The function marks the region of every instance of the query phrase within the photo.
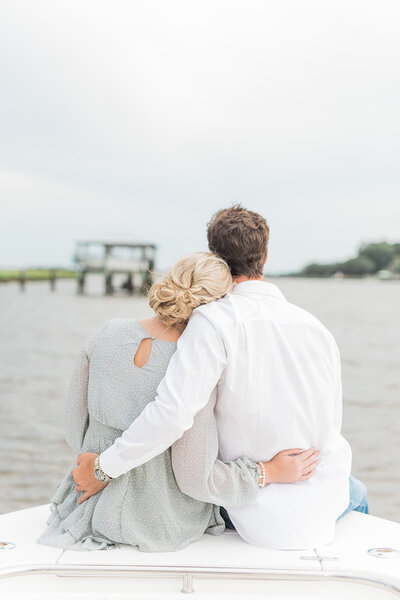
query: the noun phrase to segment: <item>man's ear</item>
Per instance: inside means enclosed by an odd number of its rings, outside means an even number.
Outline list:
[[[267,263],[268,257],[268,250],[267,248],[266,257],[264,263],[265,265]]]

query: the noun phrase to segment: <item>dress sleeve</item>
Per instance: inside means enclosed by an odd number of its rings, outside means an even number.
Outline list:
[[[93,350],[97,342],[100,338],[107,324],[107,322],[87,340],[80,352],[75,364],[68,391],[64,408],[64,432],[66,441],[76,454],[80,452],[88,424],[88,392],[89,374],[90,358]]]
[[[195,417],[192,428],[184,433],[183,437],[174,443],[172,447],[172,461],[174,473],[178,484],[182,492],[198,500],[215,504],[219,506],[230,507],[248,504],[255,500],[259,493],[257,464],[245,457],[239,458],[234,461],[224,462],[218,459],[218,435],[214,409],[217,395],[215,389],[208,403]]]

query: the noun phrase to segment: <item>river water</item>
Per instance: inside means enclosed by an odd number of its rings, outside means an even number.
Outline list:
[[[102,322],[115,317],[141,317],[150,315],[145,299],[122,296],[102,297],[100,280],[92,278],[88,296],[76,296],[74,281],[58,281],[56,292],[50,293],[48,283],[28,283],[23,294],[15,283],[0,285],[0,513],[48,502],[59,480],[70,467],[74,458],[63,439],[62,409],[70,374],[79,349],[85,340]],[[311,311],[334,333],[341,351],[344,395],[343,433],[353,448],[353,473],[368,485],[371,513],[400,522],[400,281],[293,279],[274,279],[289,300]]]

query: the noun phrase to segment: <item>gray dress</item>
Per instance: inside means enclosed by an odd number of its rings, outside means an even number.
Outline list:
[[[53,498],[47,528],[37,541],[42,544],[73,550],[95,550],[113,547],[116,543],[129,544],[143,551],[168,551],[177,550],[198,539],[206,532],[215,535],[222,533],[225,527],[216,504],[244,504],[252,500],[258,492],[255,464],[250,460],[242,459],[229,463],[217,461],[218,439],[214,416],[215,391],[207,406],[196,416],[193,427],[176,444],[173,465],[169,449],[146,463],[111,481],[106,488],[80,505],[76,502],[81,494],[76,492],[71,470],[61,482]],[[113,443],[156,395],[156,391],[176,347],[175,343],[152,338],[152,350],[148,362],[141,368],[135,367],[133,359],[142,340],[151,336],[137,321],[126,319],[115,319],[108,322],[88,340],[78,359],[70,386],[65,412],[65,426],[66,440],[76,453],[87,452],[101,453]],[[177,479],[182,484],[185,494],[178,486]]]

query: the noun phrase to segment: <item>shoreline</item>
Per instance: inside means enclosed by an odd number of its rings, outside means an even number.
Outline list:
[[[47,268],[49,269],[23,269],[19,270],[15,269],[11,270],[0,270],[0,283],[17,282],[21,282],[21,280],[28,281],[50,281],[55,278],[60,279],[75,279],[77,276],[76,271],[68,269],[60,268],[53,269]]]

